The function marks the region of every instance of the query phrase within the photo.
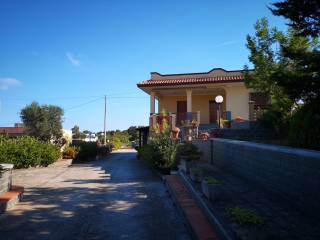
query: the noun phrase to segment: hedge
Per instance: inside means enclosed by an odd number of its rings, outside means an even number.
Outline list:
[[[0,136],[0,163],[13,163],[15,168],[23,168],[39,166],[47,166],[52,163],[59,159],[60,155],[59,147],[50,143],[40,141],[35,138],[27,136],[24,136],[13,139],[10,139]]]
[[[104,146],[97,146],[99,145],[95,142],[91,142],[77,141],[79,142],[75,142],[70,146],[77,149],[77,151],[76,155],[74,159],[74,162],[82,162],[91,161],[96,159],[96,156],[100,156],[102,157],[107,155],[111,152],[112,148],[110,145]]]

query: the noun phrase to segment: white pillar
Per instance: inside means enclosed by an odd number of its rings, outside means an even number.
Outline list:
[[[188,113],[192,112],[192,90],[188,90],[186,91],[187,95],[187,112],[190,112]]]
[[[150,115],[155,113],[155,93],[153,92],[151,92],[150,97]]]

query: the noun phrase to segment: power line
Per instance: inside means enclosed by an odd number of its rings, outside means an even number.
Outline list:
[[[84,106],[97,101],[103,99],[103,97],[99,97],[99,98],[86,102],[72,107],[65,109],[65,112],[70,110]]]

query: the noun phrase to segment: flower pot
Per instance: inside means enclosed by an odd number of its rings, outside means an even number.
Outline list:
[[[222,199],[223,197],[223,188],[222,184],[210,184],[208,183],[204,180],[202,180],[201,185],[202,191],[203,193],[208,199],[213,201]]]

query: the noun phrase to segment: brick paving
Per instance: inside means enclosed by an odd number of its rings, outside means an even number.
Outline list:
[[[196,238],[200,240],[219,240],[218,236],[206,217],[200,208],[195,200],[193,199],[191,194],[183,182],[179,175],[170,175],[165,177],[166,182],[169,189],[174,198],[186,219],[192,231]]]

